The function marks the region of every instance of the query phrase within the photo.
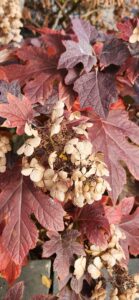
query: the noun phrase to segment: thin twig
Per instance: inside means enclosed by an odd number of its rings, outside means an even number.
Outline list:
[[[67,3],[68,5],[68,0],[66,1],[65,2],[62,7],[58,1],[56,1],[57,5],[58,7],[59,5],[60,10],[59,11],[56,19],[52,27],[54,29],[56,29],[58,25],[60,18],[61,20],[62,15],[64,15],[64,11],[66,7]]]

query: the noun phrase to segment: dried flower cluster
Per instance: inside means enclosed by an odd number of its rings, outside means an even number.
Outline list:
[[[8,137],[3,135],[0,135],[0,173],[4,173],[6,170],[6,153],[11,150],[11,147],[10,142]]]
[[[136,274],[133,276],[132,277],[127,274],[127,270],[125,273],[124,283],[123,281],[122,284],[121,288],[114,288],[111,292],[111,300],[133,300],[138,299],[139,295],[138,289],[139,281],[139,274]],[[125,290],[124,288],[125,285]],[[120,290],[122,289],[123,291]]]
[[[124,239],[125,237],[121,231],[116,227],[112,224],[110,230],[111,228],[111,238],[108,244],[101,247],[95,245],[91,245],[89,250],[85,250],[89,255],[89,257],[88,262],[86,257],[82,257],[82,256],[75,261],[74,268],[75,268],[74,273],[77,279],[80,279],[83,275],[86,269],[93,279],[97,279],[102,275],[101,271],[103,268],[107,268],[108,272],[110,273],[110,276],[113,272],[113,267],[118,263],[124,258],[125,258],[124,253],[119,243],[120,239]]]
[[[97,283],[93,292],[93,294],[91,298],[91,300],[106,300],[107,294],[106,288],[107,287],[103,286],[103,281],[101,280],[100,279],[98,283]]]
[[[118,288],[115,288],[110,291],[110,298],[108,298],[108,293],[106,290],[106,288],[103,282],[103,280],[99,280],[99,281],[96,285],[92,295],[91,300],[104,300],[108,299],[113,300],[134,300],[138,299],[139,295],[138,291],[139,275],[137,274],[131,279],[133,286],[133,287],[128,289],[122,293],[120,292],[119,292]],[[130,283],[130,277],[129,279],[129,285]]]
[[[78,112],[70,114],[67,121],[64,115],[64,102],[59,100],[54,107],[50,118],[47,123],[50,123],[49,130],[49,143],[46,145],[49,149],[52,144],[52,149],[50,152],[46,147],[46,156],[44,165],[35,156],[35,148],[39,149],[39,145],[47,139],[46,136],[42,140],[38,134],[37,130],[33,129],[27,123],[25,127],[25,133],[31,138],[27,138],[24,144],[18,149],[17,154],[20,155],[24,154],[22,173],[25,176],[30,176],[30,179],[39,187],[43,189],[43,191],[50,193],[51,197],[56,198],[60,201],[68,201],[70,198],[76,206],[83,207],[86,203],[90,204],[101,199],[102,195],[106,189],[111,190],[108,182],[102,177],[110,175],[100,153],[97,154],[93,153],[93,148],[92,144],[88,139],[87,128],[92,126],[92,123],[85,121],[76,126],[72,126],[72,135],[70,132],[70,136],[65,122],[69,122],[74,120],[78,120],[82,117]],[[63,141],[63,133],[65,137]]]
[[[20,34],[20,27],[22,27],[23,26],[21,21],[20,20],[22,16],[21,11],[20,1],[18,0],[1,0],[0,3],[0,43],[2,44],[6,44],[12,41],[17,42],[17,43],[21,41],[22,37]]]

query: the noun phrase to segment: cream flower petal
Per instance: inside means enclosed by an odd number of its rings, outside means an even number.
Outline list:
[[[81,154],[81,158],[84,159],[88,157],[90,154],[91,156],[92,150],[93,148],[91,143],[88,141],[81,141],[83,142],[78,142],[76,146],[76,147],[80,153]]]
[[[106,253],[102,255],[101,258],[108,263],[108,265],[112,267],[116,264],[116,260],[113,256],[108,253]]]
[[[25,144],[23,144],[17,151],[18,156],[19,155],[22,155],[24,152],[25,148]]]
[[[138,38],[138,35],[133,33],[130,37],[129,40],[130,43],[134,43],[137,42]]]
[[[34,149],[31,145],[27,145],[27,143],[24,150],[24,154],[28,157],[32,155],[34,151]]]
[[[53,165],[55,161],[57,156],[57,152],[55,151],[53,152],[49,155],[48,160],[49,165],[53,170]]]
[[[77,133],[75,134],[84,135],[87,137],[85,138],[88,138],[88,134],[83,128],[79,127],[72,127],[72,129]]]
[[[7,153],[7,146],[5,145],[4,144],[1,148],[1,149],[3,153]]]
[[[8,144],[9,142],[9,138],[5,136],[1,136],[1,142],[5,144]]]
[[[96,166],[94,166],[96,165],[92,166],[88,172],[87,171],[85,175],[87,179],[89,176],[90,178],[90,176],[95,174],[96,170]]]
[[[67,185],[63,182],[61,181],[60,183],[60,181],[56,183],[56,186],[57,190],[64,192],[66,192],[68,189]]]
[[[71,113],[69,117],[69,120],[72,121],[75,119],[80,119],[81,117],[81,113],[78,111],[74,111],[76,112]]]
[[[99,183],[98,182],[95,189],[95,193],[102,193],[103,188],[103,186],[105,190],[104,183],[102,182]]]
[[[56,105],[54,106],[51,117],[52,122],[53,122],[63,115],[64,111],[64,105],[65,105],[63,101],[58,101]]]
[[[32,158],[30,164],[31,167],[35,167],[38,163],[38,160],[36,158]]]
[[[53,184],[54,184],[52,180],[49,179],[45,180],[44,178],[45,187],[49,190],[52,188]]]
[[[106,190],[111,191],[111,188],[109,184],[105,179],[104,181],[105,189],[108,189]]]
[[[61,128],[62,127],[58,124],[53,124],[51,128],[51,134],[50,132],[51,137],[54,135],[59,133]]]
[[[103,264],[100,258],[101,257],[97,257],[93,260],[93,264],[100,270],[103,266]]]
[[[47,179],[52,179],[55,173],[53,169],[46,169],[44,173],[44,178]]]
[[[82,194],[74,198],[74,204],[78,206],[79,207],[83,207],[84,205],[84,200],[85,200],[83,195]]]
[[[98,268],[97,269],[95,265],[91,264],[87,267],[89,268],[87,269],[89,274],[90,274],[93,279],[98,279],[100,277],[101,273],[99,269]]]
[[[73,151],[75,151],[75,149],[74,145],[70,144],[69,142],[68,144],[66,144],[64,148],[64,152],[68,154],[72,154]]]
[[[34,182],[39,182],[43,177],[43,172],[42,172],[38,170],[34,169],[31,173],[30,175],[30,179]]]
[[[96,174],[98,176],[109,176],[109,172],[107,168],[106,168],[104,164],[100,163],[99,163],[97,167]]]
[[[0,173],[4,173],[6,170],[6,165],[2,165],[1,167],[0,165]]]
[[[29,176],[31,174],[32,170],[32,168],[26,168],[21,170],[21,174],[25,176]]]
[[[0,165],[6,165],[6,156],[2,157],[0,159]]]
[[[88,192],[89,193],[85,193],[84,196],[88,204],[92,204],[94,201],[92,198],[90,193]]]
[[[38,137],[38,131],[34,129],[33,129],[31,124],[26,123],[25,126],[25,132],[28,136],[32,136],[32,135],[36,137],[37,135]]]
[[[62,191],[60,191],[56,188],[58,187],[53,186],[55,187],[52,187],[51,191],[50,189],[50,195],[54,198],[58,199],[59,201],[63,202],[65,198],[65,193]]]
[[[97,201],[101,200],[102,196],[101,192],[99,195],[99,193],[91,192],[92,198],[96,201]]]
[[[35,148],[39,146],[41,141],[41,139],[38,135],[37,137],[31,138],[26,141],[26,144],[28,144]]]
[[[68,176],[67,172],[63,171],[61,171],[57,174],[59,175],[61,179],[66,180],[67,178],[67,174]]]
[[[78,281],[84,274],[86,266],[86,257],[81,256],[80,258],[76,259],[75,263],[74,264],[74,274],[76,277]]]
[[[25,125],[25,129],[24,127],[25,132],[28,136],[32,136],[31,124],[30,126],[27,122]]]
[[[123,257],[124,258],[125,258],[124,254],[121,248],[121,250],[113,249],[111,249],[111,255],[115,257],[114,258],[118,261],[121,261]]]

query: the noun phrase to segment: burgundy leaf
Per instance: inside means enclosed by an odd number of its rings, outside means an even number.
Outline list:
[[[77,294],[79,294],[81,291],[83,287],[83,283],[84,277],[83,275],[80,279],[76,280],[78,279],[74,276],[72,276],[72,278],[70,282],[70,285],[73,291]]]
[[[122,161],[126,164],[133,176],[137,179],[139,179],[139,148],[134,144],[139,144],[139,129],[137,125],[128,119],[128,112],[121,110],[111,110],[106,120],[104,120],[94,115],[92,116],[93,126],[89,130],[89,135],[94,147],[94,151],[100,151],[104,153],[104,158],[110,173],[110,176],[106,179],[110,181],[109,182],[112,189],[111,195],[114,202],[118,197],[123,187],[126,182],[126,173],[124,168],[120,161]],[[127,139],[129,138],[134,142],[132,143]]]
[[[105,212],[108,219],[111,224],[115,224],[119,226],[119,227],[124,233],[127,239],[121,240],[121,244],[125,252],[127,260],[129,257],[129,252],[133,255],[138,255],[139,253],[139,208],[137,208],[135,212],[133,214],[129,214],[132,208],[134,203],[134,198],[132,197],[131,197],[123,199],[120,203],[120,204],[115,207],[106,206],[105,208]]]
[[[115,38],[114,39],[106,41],[103,48],[100,58],[100,62],[101,66],[105,67],[110,65],[111,64],[121,66],[125,61],[130,55],[129,51],[126,45],[122,40],[119,40]]]
[[[121,228],[124,232],[126,236],[126,241],[124,241],[123,239],[122,244],[124,247],[126,253],[129,252],[133,255],[135,255],[135,256],[139,254],[139,208],[137,208],[135,212],[133,214],[129,215],[125,215],[122,217],[119,227],[120,225],[120,230]]]
[[[55,53],[49,55],[47,48],[43,47],[39,48],[34,46],[24,46],[15,53],[20,59],[24,61],[24,65],[19,64],[15,64],[11,65],[5,67],[6,74],[8,77],[9,81],[18,79],[22,87],[26,84],[24,91],[27,98],[28,96],[33,103],[37,102],[41,102],[48,97],[51,93],[53,88],[53,84],[55,80],[61,81],[61,72],[57,68],[58,60],[60,56]]]
[[[78,18],[74,18],[76,19],[72,19],[73,31],[75,32],[78,39],[78,42],[72,41],[63,41],[63,45],[65,46],[66,50],[61,56],[59,61],[58,66],[61,70],[61,68],[71,69],[79,63],[82,63],[86,72],[90,72],[92,68],[95,64],[96,66],[97,59],[93,52],[93,49],[90,43],[93,41],[95,41],[98,35],[97,30],[87,21],[81,20]]]
[[[90,106],[93,107],[97,114],[98,114],[102,117],[104,117],[108,114],[109,106],[111,103],[115,101],[117,97],[117,93],[115,85],[115,81],[113,76],[112,73],[106,72],[92,71],[91,73],[82,75],[79,79],[76,80],[74,86],[74,90],[79,94],[79,98],[81,106],[82,107]]]
[[[66,105],[68,110],[71,110],[71,108],[73,104],[77,97],[77,95],[75,91],[70,87],[72,86],[66,86],[65,84],[61,84],[60,82],[59,87],[58,93],[59,95],[59,99],[64,101]]]
[[[134,197],[130,197],[122,199],[118,205],[114,206],[110,206],[104,205],[104,208],[106,216],[107,217],[110,224],[119,224],[121,220],[122,216],[127,215],[128,215],[133,207],[134,203]]]
[[[127,19],[129,20],[124,20],[126,21],[122,22],[117,23],[117,27],[119,31],[120,31],[118,35],[120,36],[118,37],[126,41],[129,41],[129,39],[133,31],[133,27],[134,28],[131,20]]]
[[[57,273],[60,279],[63,280],[69,273],[69,269],[71,262],[72,264],[73,256],[74,254],[79,255],[85,255],[83,248],[83,246],[76,241],[80,234],[77,230],[69,230],[61,235],[57,233],[51,232],[47,233],[50,239],[50,241],[45,242],[44,246],[43,247],[43,257],[48,257],[56,253],[56,258],[54,262],[54,269]]]
[[[132,58],[128,59],[127,64],[125,67],[127,76],[132,84],[134,84],[136,79],[138,78],[139,74],[139,58],[134,57],[130,57]]]
[[[65,40],[69,40],[73,38],[71,34],[66,34],[64,30],[56,30],[48,28],[49,27],[37,28],[35,26],[35,30],[41,34],[41,37],[38,39],[41,41],[47,46],[48,53],[51,54],[53,53],[54,54],[60,55],[65,50],[63,45],[63,41]]]
[[[61,300],[83,300],[83,296],[82,298],[78,293],[78,295],[73,291],[71,290],[67,287],[65,287],[61,292],[60,290],[59,297],[58,299]]]
[[[81,209],[77,209],[77,211],[74,215],[74,220],[77,222],[81,232],[84,235],[88,238],[90,242],[100,246],[101,245],[103,245],[107,243],[107,239],[109,235],[109,224],[107,219],[105,216],[105,212],[102,204],[97,202],[94,203],[90,205],[86,205]]]
[[[23,298],[24,289],[24,285],[23,281],[17,283],[9,289],[4,299],[5,300],[22,300]]]
[[[20,86],[17,80],[15,81],[10,82],[12,83],[8,83],[8,82],[4,80],[0,80],[0,103],[4,103],[8,102],[7,99],[7,94],[10,93],[15,96],[18,97],[22,96],[21,95],[21,91]]]
[[[58,68],[61,69],[63,68],[70,69],[77,65],[78,63],[82,63],[86,72],[92,71],[91,70],[94,65],[96,65],[97,60],[95,55],[93,55],[91,45],[84,42],[86,41],[82,40],[78,43],[73,41],[64,41],[63,43],[66,49],[66,50],[61,56],[58,64]]]
[[[28,122],[32,121],[34,114],[30,101],[26,98],[24,96],[22,100],[21,100],[14,96],[10,94],[7,95],[8,103],[4,104],[0,104],[0,116],[7,119],[3,124],[3,126],[13,128],[17,127],[17,133],[18,135],[22,135],[24,133],[24,129],[26,122]]]
[[[75,80],[80,76],[80,67],[79,69],[77,65],[76,67],[69,69],[65,78],[65,84],[68,85],[74,84]]]
[[[73,30],[75,33],[78,39],[78,40],[82,40],[86,43],[91,43],[95,42],[98,36],[98,32],[95,27],[91,25],[89,21],[78,19],[80,18],[73,18],[72,20],[72,24]]]
[[[9,284],[11,284],[20,276],[22,265],[17,265],[11,258],[8,251],[7,250],[1,242],[1,239],[0,241],[0,272],[1,276],[7,280]]]
[[[38,102],[43,104],[46,99],[51,95],[53,88],[53,82],[56,80],[60,81],[60,77],[58,78],[59,77],[55,74],[51,75],[48,74],[48,75],[44,73],[39,73],[36,78],[34,76],[34,79],[28,82],[25,87],[24,90],[25,95],[31,100],[31,103],[35,103]]]
[[[23,178],[18,171],[17,166],[14,170],[8,171],[2,179],[1,177],[1,185],[2,191],[0,194],[0,222],[6,217],[6,224],[4,229],[2,233],[2,241],[9,252],[11,257],[15,263],[20,264],[22,263],[29,250],[35,247],[37,240],[38,235],[37,230],[30,217],[33,212],[42,226],[50,230],[63,230],[64,227],[63,222],[64,211],[62,207],[59,203],[56,203],[46,195],[40,191],[36,189],[30,181]]]

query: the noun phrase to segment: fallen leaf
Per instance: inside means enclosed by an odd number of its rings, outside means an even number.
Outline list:
[[[42,276],[41,280],[43,285],[47,288],[50,289],[52,282],[52,280],[45,275],[42,275]]]

